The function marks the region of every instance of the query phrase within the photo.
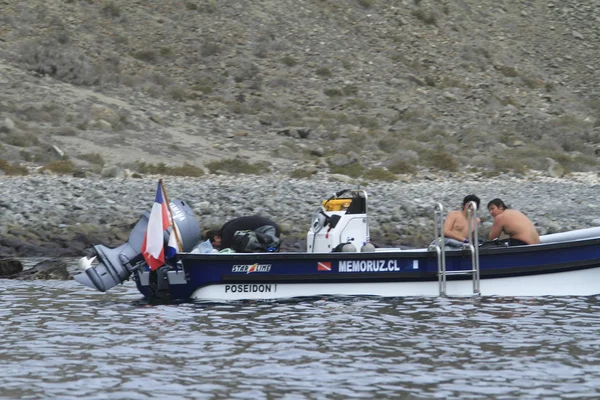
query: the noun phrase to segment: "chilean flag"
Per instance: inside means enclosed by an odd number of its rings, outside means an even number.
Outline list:
[[[155,200],[150,215],[145,236],[141,248],[143,256],[151,270],[155,270],[165,264],[164,231],[171,227],[170,214],[166,202],[166,197],[163,189],[162,182],[159,181]],[[174,251],[176,253],[177,246],[175,238],[175,234],[171,233],[169,242],[169,246],[174,245],[173,249],[167,249],[167,256]]]

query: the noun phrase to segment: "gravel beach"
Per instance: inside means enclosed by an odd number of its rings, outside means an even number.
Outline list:
[[[359,187],[366,190],[369,196],[368,204],[372,239],[382,246],[424,246],[433,238],[433,208],[438,201],[447,210],[459,208],[463,196],[473,193],[482,199],[480,236],[484,238],[492,221],[484,207],[491,198],[500,197],[511,207],[521,210],[532,219],[541,234],[551,233],[600,225],[600,205],[597,198],[600,187],[597,174],[571,174],[566,178],[552,178],[533,172],[525,177],[507,175],[492,179],[462,176],[425,175],[408,178],[403,181],[369,183],[365,186],[341,176],[322,174],[309,179],[295,179],[275,174],[256,176],[249,175],[227,176],[208,175],[200,178],[163,177],[169,197],[182,199],[191,204],[202,229],[218,226],[233,217],[256,214],[268,216],[281,224],[283,233],[282,250],[300,250],[305,248],[304,237],[310,225],[311,216],[322,200],[342,189]],[[4,194],[0,203],[0,255],[5,256],[80,256],[93,244],[117,246],[126,240],[132,226],[143,212],[152,208],[158,177],[116,179],[82,178],[39,174],[20,177],[0,176],[0,185]]]

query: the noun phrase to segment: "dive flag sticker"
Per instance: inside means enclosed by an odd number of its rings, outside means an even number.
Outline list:
[[[318,262],[317,267],[318,267],[317,270],[320,271],[331,271],[331,262]]]

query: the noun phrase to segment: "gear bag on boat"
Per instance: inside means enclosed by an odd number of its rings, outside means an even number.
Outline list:
[[[279,251],[280,244],[280,240],[277,236],[276,227],[269,225],[265,225],[253,230],[239,230],[234,233],[234,251],[242,253],[269,252],[275,252]]]

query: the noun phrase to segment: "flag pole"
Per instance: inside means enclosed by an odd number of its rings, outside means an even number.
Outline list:
[[[173,214],[171,209],[170,204],[166,190],[163,183],[162,179],[159,179],[159,184],[160,184],[164,194],[171,221],[171,225],[173,226],[172,233],[176,235],[175,236],[179,248],[178,251],[182,251],[183,249],[182,243],[178,233],[178,230],[175,224],[175,222],[173,218]]]

